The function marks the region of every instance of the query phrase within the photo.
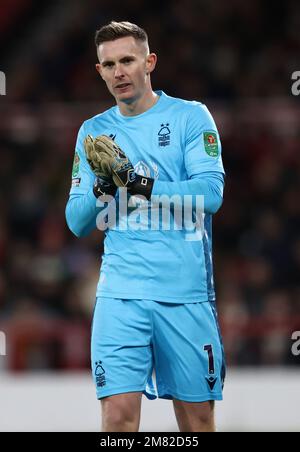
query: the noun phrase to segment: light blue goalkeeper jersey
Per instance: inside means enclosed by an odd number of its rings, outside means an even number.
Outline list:
[[[76,145],[72,176],[72,185],[66,211],[67,224],[77,236],[85,235],[106,219],[109,211],[117,206],[121,198],[120,189],[117,195],[117,203],[110,203],[108,207],[96,207],[96,201],[92,188],[95,177],[87,162],[83,145],[84,138],[90,133],[93,137],[103,134],[111,136],[127,155],[139,174],[155,179],[151,201],[143,202],[134,197],[126,213],[117,211],[117,222],[110,222],[105,234],[104,250],[99,281],[97,288],[97,297],[129,299],[147,299],[172,303],[191,303],[215,300],[212,257],[212,216],[222,204],[224,171],[221,156],[221,143],[214,120],[205,105],[195,101],[187,101],[169,96],[158,90],[159,99],[155,105],[144,113],[134,116],[123,116],[116,106],[84,122],[80,129]],[[168,218],[151,223],[151,219],[167,205],[172,196],[174,206],[169,209],[171,220],[168,228]],[[185,202],[193,208],[193,220],[197,219],[197,224],[188,220],[181,223],[175,213],[184,211]],[[204,195],[204,213],[196,208]]]

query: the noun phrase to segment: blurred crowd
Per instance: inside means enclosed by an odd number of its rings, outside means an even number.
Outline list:
[[[299,34],[300,20],[300,6],[297,0],[281,0],[271,3],[265,0],[254,0],[245,3],[238,0],[217,1],[197,0],[153,0],[149,1],[129,0],[122,2],[115,0],[62,0],[42,3],[34,0],[2,0],[0,25],[0,46],[4,70],[9,74],[11,98],[16,101],[28,101],[38,103],[46,101],[78,101],[111,100],[104,86],[99,84],[94,65],[96,58],[94,42],[94,31],[111,20],[130,20],[143,26],[148,31],[151,49],[159,54],[158,69],[154,75],[154,81],[157,86],[163,86],[171,95],[189,98],[207,98],[239,99],[246,97],[269,97],[289,95],[290,89],[288,81],[299,60],[300,42]]]
[[[175,96],[204,101],[214,116],[222,137],[224,163],[227,175],[224,202],[214,221],[214,263],[219,312],[228,365],[288,365],[300,363],[291,353],[291,333],[300,329],[300,132],[297,126],[300,110],[290,91],[290,75],[295,70],[300,48],[300,10],[298,2],[292,0],[272,3],[272,20],[270,20],[270,3],[256,0],[246,3],[234,0],[213,2],[192,0],[185,1],[145,2],[143,9],[139,0],[116,1],[58,2],[42,3],[29,0],[7,0],[0,21],[0,44],[4,70],[7,75],[7,96],[0,98],[1,123],[0,128],[0,330],[6,331],[9,350],[6,362],[10,370],[84,368],[89,367],[89,332],[103,244],[102,232],[96,231],[89,237],[80,240],[71,235],[65,224],[64,211],[69,191],[75,139],[81,121],[106,108],[113,101],[95,71],[94,31],[109,20],[130,20],[143,26],[149,34],[151,49],[158,52],[159,64],[153,76],[153,86]]]
[[[300,145],[300,131],[295,129],[294,134],[284,129],[274,129],[266,124],[261,124],[258,111],[256,127],[244,124],[241,128],[237,119],[237,131],[233,127],[232,133],[223,140],[224,160],[228,170],[224,204],[215,219],[215,257],[220,316],[224,321],[224,333],[230,362],[241,364],[297,364],[297,359],[290,354],[291,332],[300,330],[300,205],[299,201],[300,187],[300,158],[298,150]]]

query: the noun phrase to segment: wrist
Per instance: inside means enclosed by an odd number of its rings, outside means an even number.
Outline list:
[[[139,195],[143,196],[148,200],[150,200],[154,183],[154,179],[152,178],[142,176],[138,174],[135,174],[135,178],[133,182],[132,181],[128,187],[128,191],[130,195]]]
[[[106,195],[115,196],[117,190],[117,186],[112,182],[104,180],[103,178],[97,177],[96,178],[93,185],[93,192],[95,197],[97,198],[100,196]]]

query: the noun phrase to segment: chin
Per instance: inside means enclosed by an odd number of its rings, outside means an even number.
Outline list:
[[[125,93],[118,96],[117,99],[119,102],[123,102],[128,104],[132,103],[136,100],[136,96],[135,96],[131,93]]]

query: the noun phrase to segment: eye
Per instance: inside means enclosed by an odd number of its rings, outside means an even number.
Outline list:
[[[110,70],[113,66],[113,63],[111,62],[106,62],[108,63],[104,63],[103,66],[105,68],[109,68]]]

